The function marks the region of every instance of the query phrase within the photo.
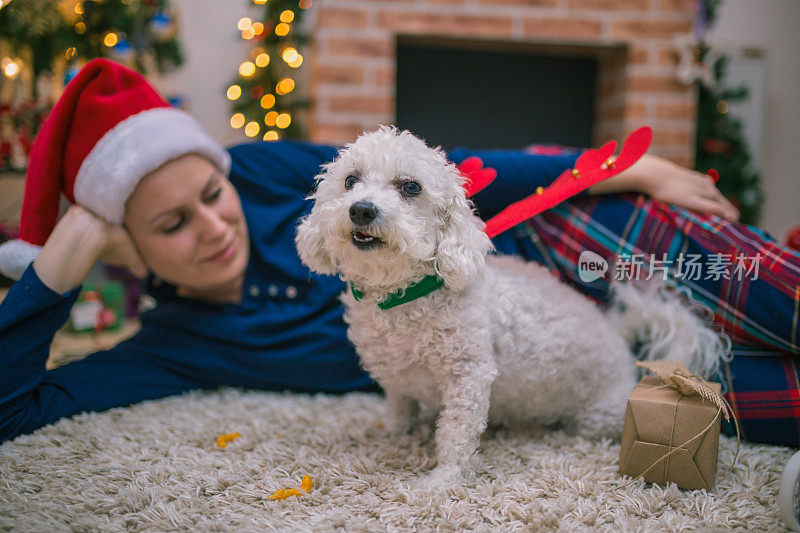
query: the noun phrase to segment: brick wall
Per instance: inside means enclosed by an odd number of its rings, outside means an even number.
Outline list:
[[[598,144],[609,138],[622,139],[626,133],[643,124],[651,125],[655,131],[652,151],[683,164],[692,163],[695,114],[695,100],[692,88],[675,79],[677,55],[674,51],[673,37],[692,33],[694,0],[315,0],[312,35],[314,39],[310,49],[310,90],[314,105],[310,115],[310,131],[313,141],[340,143],[352,140],[363,130],[394,121],[395,42],[398,34],[501,40],[553,45],[554,49],[577,45],[586,53],[594,50],[600,59],[595,140]]]

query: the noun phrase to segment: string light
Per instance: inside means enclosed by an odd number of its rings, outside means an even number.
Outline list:
[[[270,62],[270,58],[268,54],[264,53],[258,55],[255,59],[255,63],[258,67],[262,68],[266,67],[269,63]]]
[[[279,18],[281,22],[285,23],[289,23],[293,21],[295,16],[294,12],[290,10],[285,10],[280,14]]]
[[[4,76],[10,79],[13,79],[17,77],[21,70],[21,62],[15,61],[8,57],[4,57],[0,62],[0,67],[2,70]]]
[[[267,0],[253,0],[253,3],[257,5],[262,5],[266,4]]]
[[[283,129],[287,128],[291,123],[291,116],[287,113],[282,113],[277,116],[276,123],[277,127]]]
[[[263,138],[264,141],[275,141],[279,139],[279,133],[273,130],[268,130],[265,134]]]
[[[242,31],[246,30],[252,26],[252,20],[249,18],[245,17],[243,18],[242,18],[238,21],[237,28]]]
[[[105,46],[110,47],[112,47],[116,45],[118,41],[118,37],[115,33],[111,32],[110,32],[104,37],[104,41]]]
[[[255,73],[256,67],[254,63],[250,61],[245,61],[240,65],[239,70],[240,75],[244,77],[248,77],[253,75]]]
[[[727,113],[729,109],[729,105],[728,104],[725,100],[719,100],[716,104],[716,108],[717,112],[721,114],[725,114]]]
[[[86,25],[82,22],[78,22],[77,24],[76,22],[74,29],[77,34],[81,34],[85,33],[86,29]]]
[[[268,95],[265,95],[261,98],[260,103],[261,107],[265,109],[268,109],[274,106],[276,101],[275,97],[271,94],[266,94]]]
[[[297,57],[298,53],[296,49],[292,47],[288,47],[283,51],[282,56],[283,60],[288,64],[294,61]]]
[[[242,91],[240,86],[235,84],[230,86],[227,90],[226,95],[229,100],[233,101],[238,99],[241,95]]]
[[[261,22],[257,22],[252,25],[252,29],[255,35],[257,36],[262,34],[264,30],[264,26]]]
[[[295,84],[294,80],[290,78],[283,78],[277,83],[276,88],[276,93],[280,95],[284,95],[289,93],[293,91]]]
[[[299,5],[300,9],[309,9],[312,5],[312,0],[299,0]]]
[[[74,13],[79,15],[83,15],[84,13],[83,3],[79,2],[75,5],[74,9]]]
[[[254,29],[252,26],[247,29],[241,32],[242,38],[248,40],[253,39],[256,34]]]
[[[278,36],[285,36],[289,33],[290,29],[290,28],[289,24],[283,23],[279,23],[275,28],[275,34]]]
[[[293,61],[288,63],[288,65],[292,68],[297,68],[301,66],[303,62],[303,57],[299,52]]]
[[[275,126],[279,115],[276,111],[271,111],[266,114],[264,121],[267,126]]]
[[[249,137],[253,137],[259,134],[260,126],[257,122],[253,121],[248,123],[245,127],[245,134]]]
[[[67,60],[70,60],[76,57],[77,53],[77,51],[75,47],[69,47],[65,52],[65,56]]]
[[[232,128],[237,129],[241,128],[245,122],[245,116],[241,113],[236,113],[231,117],[230,124]]]

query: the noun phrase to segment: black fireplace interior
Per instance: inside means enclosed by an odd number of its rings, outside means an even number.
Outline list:
[[[554,143],[568,146],[587,147],[592,145],[596,81],[599,61],[596,57],[553,55],[519,47],[491,48],[484,42],[451,45],[446,42],[417,41],[400,37],[397,42],[396,123],[398,127],[410,130],[433,145],[440,145],[446,148],[467,147],[478,149],[493,148],[519,148],[535,143]]]

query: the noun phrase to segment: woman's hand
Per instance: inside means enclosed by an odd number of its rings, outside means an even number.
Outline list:
[[[711,213],[731,222],[739,220],[739,212],[722,194],[709,176],[683,167],[657,156],[645,155],[628,170],[594,186],[589,190],[595,194],[631,191],[644,193],[659,201],[701,213]]]
[[[70,207],[57,224],[35,261],[33,266],[41,281],[55,292],[62,294],[81,284],[96,261],[100,259],[111,264],[126,266],[133,274],[141,277],[146,274],[147,270],[127,232],[124,228],[107,223],[82,207],[75,205]]]

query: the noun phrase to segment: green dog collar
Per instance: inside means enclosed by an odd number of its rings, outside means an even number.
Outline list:
[[[436,275],[429,275],[418,282],[410,285],[403,290],[396,291],[387,298],[378,304],[379,308],[384,310],[392,308],[414,300],[427,295],[443,286],[445,281]],[[350,283],[351,292],[356,301],[360,301],[363,297],[363,292],[356,288],[354,284]]]

